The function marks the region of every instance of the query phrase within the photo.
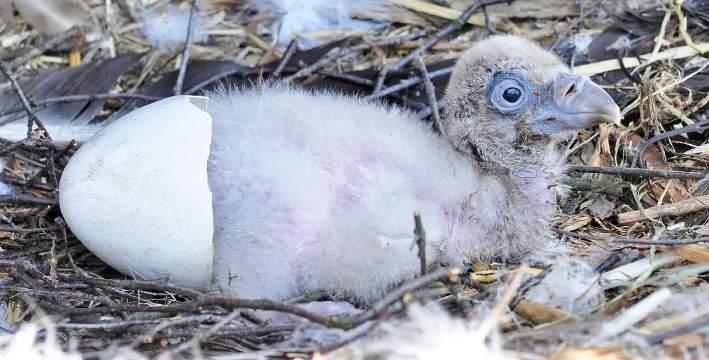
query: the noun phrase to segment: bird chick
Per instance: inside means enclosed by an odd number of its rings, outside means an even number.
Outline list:
[[[462,265],[471,261],[512,257],[541,244],[554,209],[556,188],[564,170],[564,157],[557,142],[577,130],[604,122],[619,122],[620,111],[608,95],[586,77],[573,75],[560,60],[534,43],[515,36],[494,36],[478,43],[464,54],[455,67],[446,93],[447,107],[440,137],[411,113],[396,107],[328,93],[313,94],[281,86],[215,94],[209,111],[214,119],[212,148],[208,168],[215,218],[214,286],[239,297],[285,299],[311,291],[321,291],[363,302],[373,301],[395,284],[415,276],[420,269],[413,237],[412,212],[420,210],[427,235],[426,250],[428,264]]]

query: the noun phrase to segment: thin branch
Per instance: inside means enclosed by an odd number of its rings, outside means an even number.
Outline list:
[[[435,87],[430,79],[429,74],[427,68],[425,64],[420,57],[416,62],[419,70],[423,79],[424,86],[429,102],[429,106],[431,110],[432,117],[436,128],[440,133],[445,135],[444,132],[441,121],[438,102],[436,96]]]
[[[345,322],[346,328],[355,327],[365,322],[376,318],[386,311],[390,305],[400,300],[405,294],[410,293],[418,288],[434,281],[440,280],[442,278],[450,278],[456,276],[460,273],[460,269],[456,268],[440,268],[400,286],[390,292],[383,298],[371,305],[368,310],[354,317],[349,323]]]
[[[296,79],[306,77],[338,59],[353,53],[366,50],[377,47],[396,45],[400,44],[404,42],[416,39],[426,34],[426,30],[422,30],[397,37],[391,37],[379,39],[369,42],[367,42],[350,47],[339,49],[334,49],[329,54],[312,64],[283,79],[284,82],[290,82]]]
[[[337,322],[337,318],[323,316],[305,309],[297,305],[293,305],[266,299],[245,299],[221,296],[209,296],[205,295],[197,299],[174,304],[156,306],[134,305],[121,304],[89,308],[68,308],[48,303],[43,304],[54,311],[70,315],[102,314],[116,312],[144,312],[171,313],[194,312],[199,310],[204,307],[217,306],[230,311],[237,308],[241,308],[282,312],[298,316],[324,326],[336,326]]]
[[[645,169],[637,168],[607,167],[601,167],[578,165],[571,165],[567,167],[569,171],[587,173],[595,173],[615,175],[631,177],[669,178],[672,179],[687,179],[700,180],[707,176],[708,174],[697,172],[666,170]]]
[[[613,242],[621,243],[625,244],[648,245],[671,246],[676,246],[694,244],[709,242],[709,237],[698,237],[700,238],[684,239],[679,239],[657,240],[637,240],[617,238],[613,238]]]
[[[418,255],[420,262],[420,273],[423,277],[427,272],[426,249],[426,234],[423,226],[420,212],[416,211],[414,214],[414,243],[418,248]]]
[[[271,76],[275,77],[279,77],[284,68],[286,67],[297,50],[297,40],[291,40],[279,64]]]
[[[631,165],[633,167],[639,166],[640,167],[644,166],[642,158],[646,150],[656,142],[678,135],[694,132],[702,132],[709,129],[709,119],[708,119],[674,130],[664,132],[649,139],[640,146],[633,158]]]
[[[551,228],[551,230],[561,235],[592,241],[600,241],[612,243],[626,244],[645,245],[672,246],[677,246],[709,242],[709,237],[703,237],[684,239],[645,240],[641,239],[624,239],[619,237],[607,236],[599,236],[568,231],[557,228]]]
[[[424,81],[422,76],[415,76],[402,80],[398,85],[391,86],[364,97],[364,99],[368,101],[391,94],[416,85]],[[443,68],[429,73],[429,78],[432,79],[442,76],[448,75],[452,72],[453,68],[451,65],[451,67]]]
[[[191,53],[194,35],[194,22],[196,7],[197,0],[192,0],[186,38],[182,56],[182,58],[177,78],[176,83],[173,89],[174,95],[181,95],[183,88],[183,83]]]
[[[48,199],[40,198],[28,195],[20,194],[11,194],[7,195],[0,195],[0,203],[22,204],[35,205],[55,205],[58,201],[55,199]]]
[[[0,72],[2,72],[9,81],[16,94],[20,100],[24,109],[27,114],[28,118],[27,130],[27,134],[26,138],[29,139],[32,133],[32,126],[33,122],[36,123],[39,128],[44,131],[47,138],[51,140],[51,136],[47,131],[44,125],[38,117],[34,113],[26,96],[22,90],[19,84],[11,71],[4,62],[0,61]]]
[[[427,40],[424,44],[396,62],[396,63],[384,66],[380,72],[373,92],[376,93],[382,90],[386,77],[389,72],[401,70],[405,66],[410,63],[415,59],[419,57],[426,51],[442,40],[446,36],[458,30],[464,26],[473,13],[482,7],[500,3],[510,3],[510,0],[496,0],[486,1],[478,0],[467,8],[459,17],[440,30],[433,36]]]

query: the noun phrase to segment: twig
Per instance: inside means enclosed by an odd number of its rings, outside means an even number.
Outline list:
[[[18,83],[16,79],[10,70],[4,62],[0,61],[0,70],[10,82],[16,94],[20,100],[24,109],[28,116],[27,133],[26,138],[29,139],[32,133],[32,125],[34,121],[40,129],[43,130],[48,139],[51,140],[51,137],[47,131],[44,125],[41,121],[34,113],[31,108],[30,104],[27,98]]]
[[[318,70],[317,73],[331,78],[340,79],[352,82],[356,84],[372,87],[374,86],[374,81],[361,77],[352,74],[342,73],[332,71],[322,70]]]
[[[192,347],[198,347],[201,342],[209,337],[213,335],[222,328],[235,319],[240,315],[240,311],[233,311],[231,314],[225,317],[216,324],[209,329],[207,331],[195,334],[192,339],[179,345],[178,347],[170,351],[169,353],[174,354],[178,354]]]
[[[460,273],[460,269],[456,268],[442,268],[433,271],[427,274],[402,285],[391,291],[383,298],[376,302],[366,311],[356,316],[350,321],[340,321],[341,327],[348,328],[355,327],[365,322],[376,318],[388,309],[391,304],[400,300],[405,294],[409,293],[422,286],[445,277],[449,278],[452,276],[456,276]]]
[[[477,0],[474,4],[470,5],[459,17],[437,32],[434,36],[430,38],[421,46],[396,62],[396,63],[384,66],[380,72],[373,93],[379,92],[382,88],[387,75],[392,71],[398,71],[418,57],[445,37],[453,32],[458,30],[463,27],[468,19],[476,11],[481,7],[501,3],[510,3],[510,0],[495,0],[487,1]]]
[[[709,119],[691,124],[678,129],[664,132],[653,137],[644,142],[642,146],[639,147],[633,158],[631,165],[632,167],[643,166],[642,156],[648,148],[657,142],[674,136],[694,132],[701,132],[709,129]]]
[[[709,208],[709,195],[704,195],[672,203],[665,204],[644,209],[626,212],[618,215],[618,223],[622,225],[628,224],[649,219],[654,219],[669,216],[676,216],[683,215],[703,210]]]
[[[551,228],[551,230],[559,234],[580,239],[595,241],[600,241],[613,243],[647,245],[670,246],[677,246],[709,242],[709,237],[704,237],[684,239],[649,240],[635,239],[626,239],[618,237],[608,236],[598,236],[568,231],[556,228]]]
[[[40,198],[28,195],[20,194],[12,194],[8,195],[0,195],[0,203],[24,204],[35,205],[55,205],[58,201],[55,199],[48,199]]]
[[[420,262],[420,273],[423,277],[427,272],[426,249],[426,234],[422,224],[421,214],[417,210],[414,214],[414,222],[415,226],[414,231],[414,242],[418,249],[418,255]]]
[[[267,299],[247,299],[219,296],[209,296],[205,295],[197,299],[175,304],[156,306],[132,305],[121,304],[109,306],[88,308],[68,308],[46,303],[47,306],[58,312],[70,315],[78,315],[99,314],[115,312],[145,312],[168,313],[194,312],[204,307],[213,306],[217,306],[230,311],[237,308],[245,308],[249,309],[274,311],[292,314],[303,318],[324,326],[337,326],[339,320],[335,317],[328,317],[306,310],[300,306],[288,304]]]
[[[176,83],[173,90],[174,95],[181,95],[183,88],[183,83],[191,53],[194,35],[194,22],[196,7],[197,0],[192,0],[187,30],[187,33],[180,66],[177,78]]]
[[[426,30],[421,30],[416,32],[410,33],[402,36],[379,39],[373,41],[360,44],[351,47],[339,49],[330,52],[329,54],[312,64],[283,79],[284,82],[290,82],[296,79],[306,77],[327,65],[335,60],[356,52],[370,49],[376,47],[388,46],[400,44],[404,42],[416,39],[426,34]]]
[[[87,283],[88,284],[98,286],[105,286],[131,290],[142,290],[163,291],[177,294],[186,297],[196,299],[204,295],[203,293],[192,289],[181,287],[175,285],[153,281],[135,280],[126,280],[104,279],[82,276],[70,275],[68,276],[62,276],[67,280]]]
[[[445,135],[444,132],[441,121],[438,102],[436,97],[435,88],[429,76],[427,68],[425,64],[420,57],[416,62],[418,68],[421,73],[421,78],[422,76],[426,94],[429,101],[429,105],[431,109],[432,118],[436,128],[441,134]]]
[[[326,354],[336,350],[349,344],[365,336],[375,330],[387,317],[386,315],[382,315],[377,318],[374,322],[368,325],[361,329],[357,329],[353,330],[343,339],[320,349],[319,352],[321,354]]]
[[[297,40],[291,40],[279,64],[271,76],[275,77],[279,77],[284,68],[286,67],[297,50]]]
[[[634,177],[666,178],[675,179],[686,179],[701,180],[708,175],[698,172],[679,171],[669,170],[641,169],[637,168],[609,167],[602,167],[578,165],[571,165],[567,167],[569,171],[587,173],[595,173]]]
[[[671,48],[660,52],[654,58],[652,53],[643,54],[638,57],[627,57],[622,59],[627,68],[632,68],[640,66],[647,66],[657,61],[672,59],[677,60],[695,56],[703,52],[709,51],[709,42],[704,42],[696,45],[699,51],[687,46]],[[573,69],[575,74],[585,75],[589,76],[620,69],[620,65],[617,59],[604,60],[588,64],[577,66]],[[641,60],[646,60],[646,63],[641,63]]]
[[[700,238],[687,239],[665,240],[634,240],[630,239],[614,238],[613,241],[615,242],[627,244],[649,245],[668,246],[677,246],[695,244],[709,242],[709,237],[698,237]]]
[[[413,86],[423,82],[423,78],[419,76],[415,76],[402,80],[401,80],[399,84],[385,88],[379,91],[377,91],[363,98],[368,101],[394,93]],[[429,78],[432,79],[442,76],[449,75],[452,71],[454,67],[447,67],[429,73]]]

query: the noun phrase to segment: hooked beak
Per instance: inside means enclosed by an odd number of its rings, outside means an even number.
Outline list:
[[[533,126],[542,133],[549,134],[569,130],[578,130],[591,127],[603,123],[611,123],[621,126],[620,121],[621,117],[620,110],[611,97],[599,86],[590,80],[587,76],[567,74],[561,74],[554,80],[553,97],[533,121]]]

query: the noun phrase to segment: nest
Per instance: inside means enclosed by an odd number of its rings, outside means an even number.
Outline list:
[[[228,353],[255,357],[314,358],[321,354],[338,357],[362,337],[374,333],[385,319],[406,317],[404,310],[413,302],[438,302],[455,317],[493,321],[500,332],[500,345],[509,356],[566,358],[706,357],[709,308],[700,299],[709,296],[709,211],[708,151],[709,61],[700,54],[709,52],[709,6],[701,2],[672,2],[637,9],[610,1],[583,2],[580,9],[553,1],[491,6],[484,15],[472,1],[450,1],[452,9],[431,3],[401,0],[389,19],[381,14],[357,14],[358,18],[392,22],[365,33],[332,31],[318,35],[321,46],[300,50],[295,41],[286,47],[275,46],[273,29],[266,26],[277,15],[256,13],[237,1],[199,1],[197,11],[205,21],[206,42],[194,43],[192,38],[177,49],[152,49],[141,30],[138,4],[118,0],[108,12],[103,1],[84,1],[92,20],[52,35],[41,34],[41,24],[30,25],[18,15],[15,26],[0,28],[0,41],[9,48],[0,55],[3,73],[0,119],[29,116],[34,122],[26,139],[16,142],[0,140],[0,155],[5,165],[0,180],[14,190],[0,198],[0,288],[4,318],[0,330],[16,335],[3,338],[1,351],[8,351],[29,325],[31,343],[48,357],[47,344],[88,357],[198,357]],[[68,116],[79,122],[100,121],[118,113],[173,94],[178,83],[181,94],[194,94],[224,82],[247,86],[276,77],[308,88],[326,88],[371,99],[382,98],[416,110],[436,124],[441,96],[455,58],[475,39],[497,31],[515,32],[547,44],[581,73],[592,75],[622,107],[624,130],[607,126],[581,132],[568,144],[570,196],[560,201],[553,232],[577,256],[593,266],[601,285],[600,300],[581,315],[528,296],[553,270],[555,264],[473,264],[467,269],[436,269],[398,288],[354,317],[328,318],[303,310],[294,302],[254,301],[209,295],[160,281],[133,280],[115,271],[85,249],[65,225],[57,203],[57,182],[78,144],[56,144],[41,127],[46,118]],[[283,311],[303,320],[289,325],[273,325],[260,321],[255,310]],[[342,330],[334,342],[303,338],[299,330],[309,325]],[[82,75],[100,72],[107,80],[81,88]],[[674,293],[681,293],[683,301],[662,305]],[[165,0],[149,5],[161,10]],[[16,100],[21,93],[28,102]]]

